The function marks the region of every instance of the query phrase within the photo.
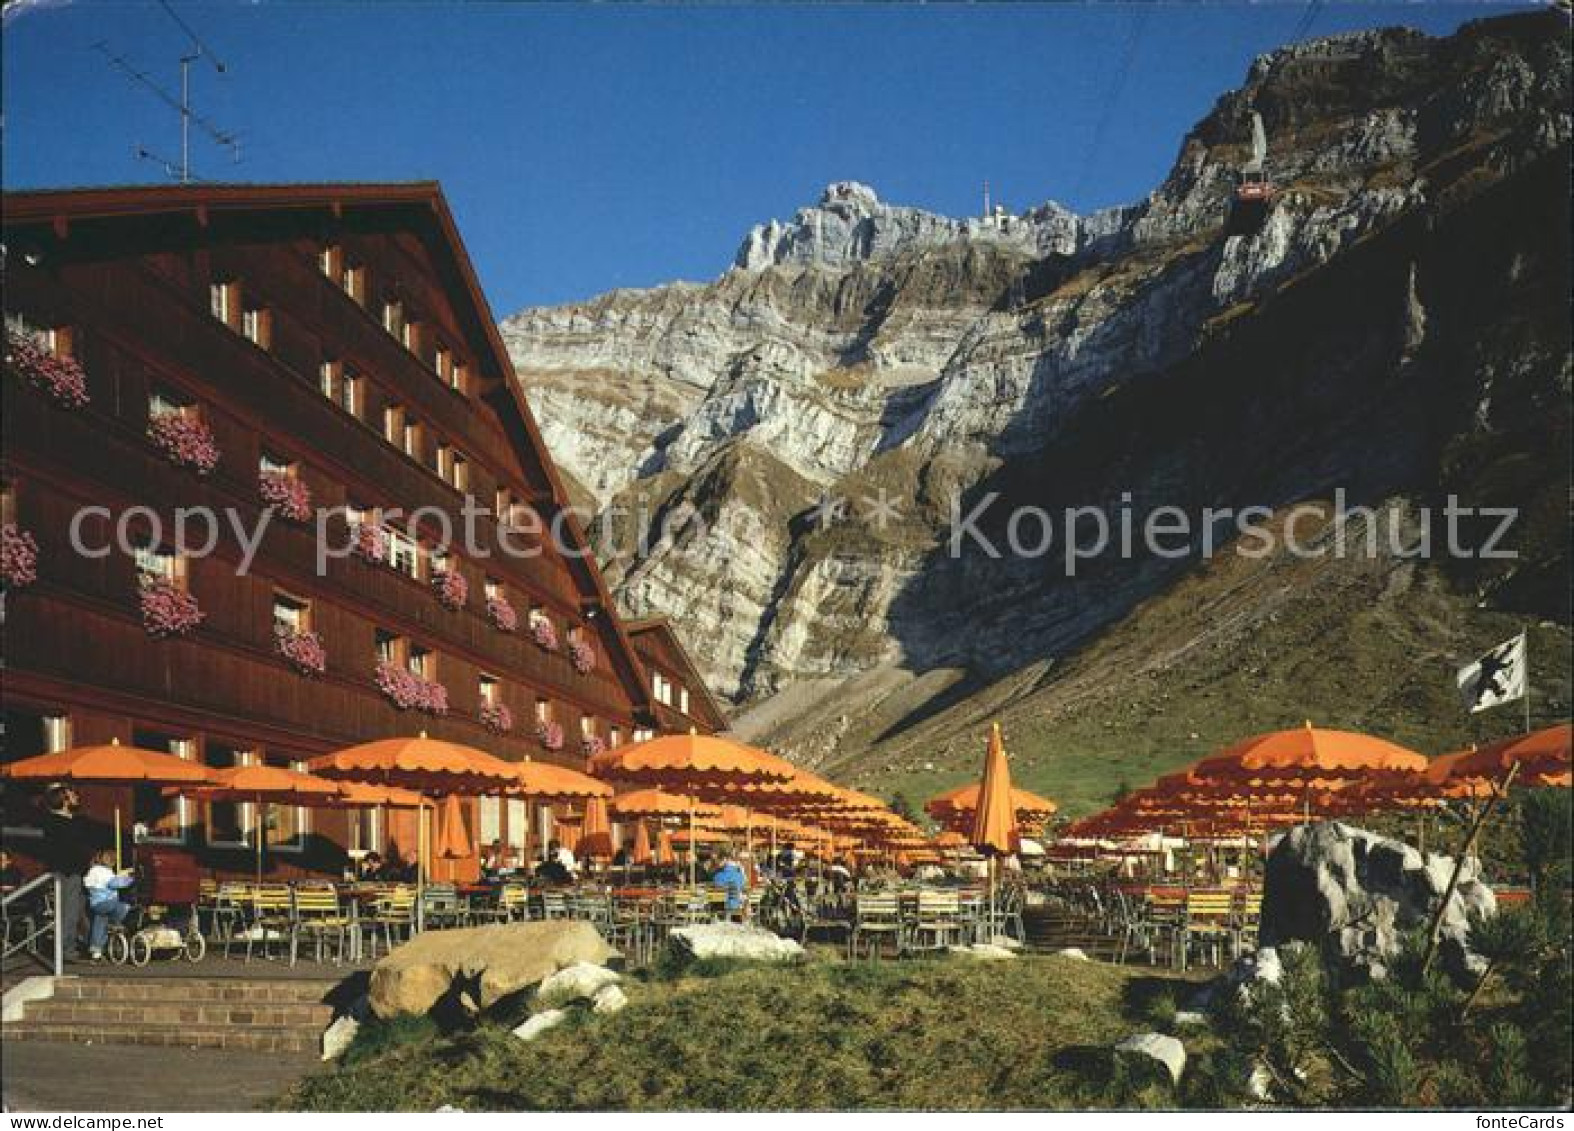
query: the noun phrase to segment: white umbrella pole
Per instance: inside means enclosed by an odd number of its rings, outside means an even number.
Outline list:
[[[697,887],[697,856],[695,840],[696,830],[696,817],[695,808],[691,800],[689,815],[689,830],[690,834],[688,844],[689,866],[689,877],[691,890]]]

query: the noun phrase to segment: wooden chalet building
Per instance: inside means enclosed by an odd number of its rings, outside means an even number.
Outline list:
[[[581,764],[587,750],[656,731],[725,725],[675,641],[636,648],[612,603],[523,395],[440,188],[426,184],[213,185],[30,192],[4,196],[6,358],[4,390],[4,759],[115,739],[224,767],[259,762],[289,766],[360,741],[425,731],[500,755]],[[202,805],[142,788],[82,790],[96,820],[118,804],[154,843],[186,847],[216,871],[245,871],[258,816],[249,805]],[[276,808],[268,836],[276,873],[340,869],[347,845],[412,854],[414,821],[406,815]],[[528,818],[523,802],[485,798],[471,808],[472,840],[522,843]],[[229,517],[208,553],[201,528],[183,554],[173,535],[177,509],[202,507]],[[6,847],[25,857],[35,815],[27,790],[6,790]],[[676,711],[653,695],[653,670],[684,681],[692,710]],[[327,508],[328,557],[318,570],[317,513]],[[274,508],[250,559],[234,520],[251,540],[266,506]],[[477,542],[462,540],[467,505]],[[447,522],[455,544],[440,556]]]
[[[625,621],[625,629],[649,677],[648,689],[658,730],[663,733],[682,733],[692,729],[704,733],[715,733],[727,728],[726,717],[684,648],[667,617],[651,617]]]

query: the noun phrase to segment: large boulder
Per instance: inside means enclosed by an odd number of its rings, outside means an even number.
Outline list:
[[[569,919],[424,932],[378,961],[370,976],[369,999],[373,1013],[384,1019],[401,1014],[426,1014],[441,1000],[464,997],[483,1010],[514,994],[536,985],[559,970],[577,963],[603,964],[617,954],[590,924]]]
[[[1267,857],[1260,931],[1261,944],[1271,946],[1302,939],[1337,956],[1346,974],[1381,979],[1386,973],[1386,963],[1397,953],[1402,932],[1428,927],[1454,869],[1452,857],[1423,853],[1402,842],[1341,823],[1331,822],[1297,827],[1278,837]],[[1468,857],[1442,917],[1440,955],[1446,970],[1463,981],[1479,977],[1485,963],[1467,947],[1470,920],[1495,913],[1495,896],[1478,877],[1478,862]]]
[[[765,962],[781,962],[795,960],[804,954],[803,948],[797,941],[779,936],[762,928],[739,923],[720,922],[688,926],[673,930],[669,936],[671,945],[683,957],[695,959],[723,958]]]

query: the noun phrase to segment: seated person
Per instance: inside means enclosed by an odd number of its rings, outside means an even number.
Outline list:
[[[544,855],[535,872],[536,877],[545,883],[555,885],[567,885],[572,883],[574,878],[573,873],[564,860],[564,852],[556,841],[550,842]]]
[[[119,893],[133,884],[130,870],[114,871],[114,853],[104,850],[94,855],[90,866],[83,879],[83,885],[86,891],[90,919],[89,948],[90,959],[101,961],[111,922],[118,925],[124,922],[132,906],[119,898]]]
[[[744,910],[747,881],[745,872],[734,856],[725,854],[719,866],[711,874],[711,882],[725,892],[726,907],[729,917],[739,915]]]

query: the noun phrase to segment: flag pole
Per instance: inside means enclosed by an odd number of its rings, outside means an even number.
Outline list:
[[[1522,652],[1524,663],[1524,695],[1523,693],[1525,731],[1528,735],[1531,729],[1531,685],[1529,663],[1529,636],[1528,625],[1523,625],[1522,630],[1524,645]]]

